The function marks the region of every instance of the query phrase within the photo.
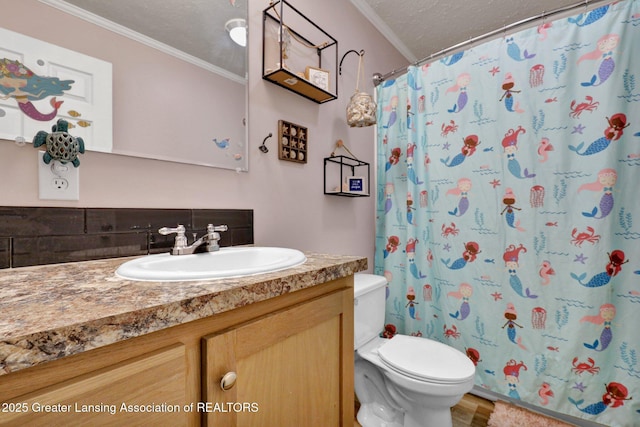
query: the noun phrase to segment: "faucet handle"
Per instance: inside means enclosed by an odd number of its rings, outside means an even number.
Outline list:
[[[215,226],[212,224],[207,224],[207,234],[208,238],[207,245],[207,250],[211,252],[219,250],[220,246],[219,245],[220,236],[219,232],[223,232],[228,230],[228,225],[221,225]]]
[[[181,234],[179,233],[185,233],[186,230],[183,224],[177,224],[179,225],[175,228],[163,227],[158,230],[159,234],[166,235],[170,234],[175,233]]]
[[[226,225],[221,225],[215,226],[212,224],[208,224],[207,228],[207,232],[211,233],[214,232],[224,232],[228,230],[228,226]]]
[[[162,235],[166,235],[176,233],[175,244],[175,248],[181,248],[187,246],[187,239],[185,234],[186,232],[184,225],[180,224],[176,228],[164,227],[161,228],[157,231]]]

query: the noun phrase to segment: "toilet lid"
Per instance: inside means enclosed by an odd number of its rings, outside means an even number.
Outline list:
[[[475,366],[467,356],[454,348],[439,342],[419,337],[400,335],[396,335],[378,349],[378,354],[383,363],[389,367],[403,374],[416,379],[432,382],[445,383],[455,383],[464,382],[475,375]]]

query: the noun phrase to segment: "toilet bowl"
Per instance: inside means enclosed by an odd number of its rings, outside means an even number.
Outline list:
[[[384,326],[384,312],[386,279],[381,276],[356,273],[354,283],[355,387],[360,406],[356,419],[364,427],[426,427],[430,426],[451,427],[452,423],[450,409],[474,386],[475,366],[463,353],[443,343],[419,337],[397,335],[390,339],[379,338]]]

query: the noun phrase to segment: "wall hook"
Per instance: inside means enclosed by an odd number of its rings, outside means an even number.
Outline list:
[[[345,58],[348,54],[352,52],[355,53],[361,57],[365,54],[365,52],[364,50],[360,50],[360,52],[358,52],[352,49],[353,50],[350,50],[345,53],[340,61],[339,66],[339,75],[341,75],[342,65],[343,62]]]
[[[265,144],[265,143],[267,140],[269,138],[273,136],[274,135],[270,132],[264,139],[262,144],[259,148],[261,152],[266,153],[269,151]]]

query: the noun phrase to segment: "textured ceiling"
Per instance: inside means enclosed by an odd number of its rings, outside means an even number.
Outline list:
[[[566,6],[579,3],[575,0],[350,0],[410,62],[416,62],[442,50],[525,19]],[[232,44],[224,29],[226,20],[246,14],[248,0],[67,0],[65,1],[119,24],[244,77],[246,63],[245,50]],[[303,0],[288,0],[297,6]],[[585,0],[592,4],[599,0]]]
[[[354,5],[369,19],[410,62],[416,62],[440,51],[522,20],[569,5],[580,3],[576,0],[404,0],[350,0]]]

